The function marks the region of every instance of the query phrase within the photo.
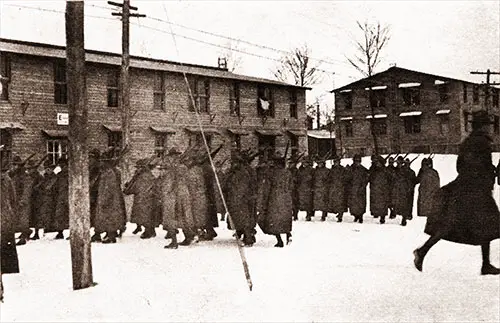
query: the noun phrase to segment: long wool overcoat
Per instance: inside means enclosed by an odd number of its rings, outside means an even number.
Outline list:
[[[257,184],[256,212],[260,213],[259,214],[259,219],[264,217],[267,212],[267,200],[269,196],[271,188],[271,176],[272,172],[271,168],[267,166],[259,165],[256,169]]]
[[[180,227],[180,222],[178,218],[177,195],[177,174],[176,170],[174,166],[169,166],[162,169],[159,177],[160,195],[162,210],[162,220],[163,228],[168,231],[174,231]]]
[[[205,179],[206,187],[205,185],[206,190],[207,202],[207,211],[208,221],[205,227],[207,228],[212,227],[210,228],[218,227],[217,204],[216,198],[216,194],[220,194],[218,189],[214,191],[214,187],[216,187],[216,181],[213,169],[209,160],[205,160],[202,164],[203,172]]]
[[[96,232],[115,232],[124,226],[126,219],[126,214],[124,197],[122,192],[120,176],[120,173],[110,165],[104,165],[99,176],[98,183],[98,194],[96,206],[95,223],[94,223]]]
[[[31,195],[31,208],[30,227],[37,228],[42,228],[37,224],[39,224],[41,215],[42,193],[36,188],[43,182],[43,176],[35,169],[29,170],[29,174],[32,178],[32,182],[33,182],[32,186]]]
[[[1,172],[1,202],[0,223],[1,227],[0,252],[1,263],[0,272],[3,274],[19,273],[19,265],[15,237],[15,227],[14,223],[15,217],[14,215],[16,202],[15,189],[13,182],[6,172]]]
[[[349,169],[348,177],[349,187],[348,185],[349,192],[348,205],[351,215],[363,215],[366,211],[366,187],[369,180],[369,175],[368,171],[365,167],[361,165],[353,164]]]
[[[500,238],[500,212],[492,195],[492,191],[495,178],[495,167],[492,163],[492,155],[491,139],[487,133],[475,130],[461,144],[457,161],[457,169],[458,175],[455,180],[441,188],[435,199],[436,211],[427,217],[425,233],[432,235],[438,232],[445,232],[443,239],[454,242],[472,245],[479,245]]]
[[[369,179],[370,187],[370,211],[372,215],[383,216],[387,214],[390,202],[390,194],[387,194],[388,189],[390,186],[391,180],[391,176],[388,169],[386,167],[382,167],[372,166],[370,169]]]
[[[422,167],[419,172],[417,178],[417,182],[421,185],[419,185],[417,201],[417,215],[422,217],[426,217],[433,214],[432,203],[429,203],[433,198],[436,193],[440,188],[440,178],[438,173],[435,169],[427,167]]]
[[[125,186],[124,193],[127,195],[134,195],[130,222],[147,227],[154,226],[155,219],[154,218],[154,200],[155,194],[154,190],[155,180],[154,176],[149,168],[141,168],[136,170],[136,172],[130,181]]]
[[[52,220],[55,215],[56,198],[57,194],[56,189],[57,176],[51,171],[46,173],[45,173],[41,182],[35,186],[35,190],[38,194],[40,201],[37,223],[37,228],[43,228],[45,232],[53,232],[52,224]]]
[[[56,185],[55,183],[56,199],[55,212],[52,221],[52,227],[53,231],[61,231],[65,230],[69,228],[69,185],[68,168],[66,165],[62,167],[62,169],[56,176]]]
[[[328,183],[330,170],[325,167],[318,167],[314,169],[313,182],[313,209],[316,211],[328,211],[328,206],[329,188]]]
[[[30,225],[30,221],[32,216],[32,196],[33,190],[35,183],[36,178],[33,177],[28,171],[24,171],[16,176],[16,181],[20,181],[23,183],[16,185],[20,191],[16,191],[16,196],[18,205],[16,215],[17,215],[16,228],[15,226],[16,232],[29,232]]]
[[[347,207],[346,203],[347,199],[345,197],[345,189],[347,178],[347,172],[344,166],[339,165],[335,165],[330,169],[329,180],[328,178],[329,192],[328,204],[329,206],[328,211],[337,214],[341,214],[347,211]]]
[[[255,189],[256,175],[254,169],[247,164],[238,164],[231,167],[225,177],[223,190],[231,220],[227,219],[228,228],[244,232],[254,229],[256,225],[255,202],[256,194]],[[235,226],[231,226],[231,221]]]
[[[267,214],[261,219],[259,219],[259,225],[263,232],[266,234],[274,235],[291,232],[293,219],[292,196],[292,190],[293,180],[289,169],[276,167],[272,167],[270,170],[270,190],[267,202]]]
[[[179,222],[180,227],[185,233],[194,233],[198,227],[193,208],[192,210],[193,201],[196,197],[191,197],[191,191],[190,186],[192,183],[189,177],[185,175],[189,173],[189,168],[184,164],[178,164],[176,168],[176,186],[177,192],[176,197],[177,201],[176,202],[177,218]]]
[[[206,227],[211,221],[210,216],[208,210],[208,204],[209,204],[207,192],[207,185],[203,168],[200,164],[191,164],[188,169],[185,175],[187,182],[189,190],[189,194],[191,199],[191,209],[194,217],[196,229],[201,229]]]
[[[405,172],[402,167],[399,167],[393,172],[393,176],[391,181],[392,185],[391,199],[393,208],[394,208],[394,212],[398,215],[403,215],[408,213],[407,209],[408,207],[408,201],[409,183],[405,175]]]
[[[313,206],[313,190],[314,172],[314,168],[310,167],[301,166],[297,171],[297,187],[298,205],[298,209],[304,211],[308,211],[312,210]]]

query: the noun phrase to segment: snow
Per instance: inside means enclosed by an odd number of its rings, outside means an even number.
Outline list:
[[[152,322],[156,321],[195,322],[431,322],[441,321],[456,322],[472,321],[500,322],[500,276],[480,276],[481,254],[479,247],[455,244],[443,241],[437,244],[426,257],[422,274],[414,268],[412,251],[428,238],[423,232],[426,219],[414,218],[405,228],[399,225],[400,219],[389,220],[382,226],[367,213],[364,224],[352,223],[352,217],[346,214],[344,223],[336,223],[331,214],[325,223],[320,221],[318,213],[312,222],[304,222],[305,214],[301,212],[299,220],[293,224],[293,243],[281,249],[273,247],[275,239],[258,231],[256,245],[245,250],[254,286],[252,292],[248,290],[237,248],[224,221],[217,230],[219,235],[213,242],[202,242],[175,250],[165,250],[164,232],[157,228],[157,238],[144,241],[131,234],[134,226],[130,225],[123,238],[115,245],[92,244],[93,268],[95,287],[77,291],[71,290],[71,269],[69,241],[53,240],[53,234],[18,248],[21,274],[3,276],[5,287],[5,303],[0,305],[0,322],[23,322],[27,321],[74,322]],[[444,185],[455,177],[455,156],[436,155],[433,161]],[[491,260],[494,265],[500,266],[500,243],[496,240],[491,243]],[[417,172],[423,155],[411,165]],[[361,162],[368,167],[370,159],[365,157]],[[495,154],[495,165],[500,156]],[[353,161],[343,160],[343,165]]]

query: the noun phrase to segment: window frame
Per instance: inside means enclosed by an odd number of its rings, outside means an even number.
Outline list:
[[[120,69],[113,69],[108,71],[107,76],[106,88],[107,90],[107,107],[116,108],[120,107],[120,95],[119,91],[120,85]]]
[[[290,146],[291,150],[291,157],[295,157],[298,155],[299,149],[299,136],[295,135],[296,134],[289,133]]]
[[[289,96],[289,112],[290,118],[298,119],[298,93],[297,89],[293,88],[288,90]]]
[[[449,134],[450,130],[449,128],[450,126],[450,117],[448,113],[444,114],[442,114],[438,115],[439,119],[439,127],[440,133],[441,135],[445,135]]]
[[[234,81],[230,83],[229,92],[229,101],[230,115],[233,116],[241,116],[240,98],[241,90],[241,86],[240,82]]]
[[[438,87],[439,99],[440,103],[448,103],[450,98],[450,94],[449,85],[448,83],[442,83],[444,84],[439,84]]]
[[[354,132],[353,121],[351,120],[343,120],[345,133],[345,136],[350,138],[354,137]]]
[[[8,101],[9,99],[9,84],[11,80],[12,75],[11,74],[11,58],[8,54],[4,52],[0,52],[0,74],[1,76],[0,81],[2,84],[2,89],[0,93],[0,100],[4,101]]]
[[[369,120],[372,123],[373,131],[375,135],[383,136],[387,135],[387,118],[373,118]]]
[[[499,102],[500,90],[493,88],[492,91],[492,106],[495,107],[499,107]]]
[[[257,112],[258,116],[262,117],[266,116],[267,117],[271,117],[271,118],[275,117],[274,91],[274,88],[269,85],[265,84],[259,84],[257,88]],[[262,109],[261,104],[261,99],[265,101],[269,102],[269,108],[266,113],[266,110]]]
[[[421,103],[421,89],[420,85],[415,87],[411,87],[401,88],[403,101],[406,106],[420,105]]]
[[[344,109],[347,110],[352,110],[353,106],[353,92],[351,91],[347,92],[341,92],[341,97],[344,104]]]
[[[51,163],[51,165],[56,165],[58,160],[63,157],[67,158],[68,154],[68,147],[69,143],[68,138],[57,137],[54,137],[46,139],[46,152],[48,156],[48,158]],[[51,145],[53,149],[49,149]]]
[[[119,150],[121,150],[123,146],[123,135],[122,131],[107,131],[107,137],[108,141],[107,145],[108,149],[113,149],[113,156],[117,155]]]
[[[164,111],[165,109],[165,73],[161,71],[155,71],[153,78],[153,110],[158,111]],[[158,104],[157,99],[159,96],[160,100],[159,105]]]
[[[475,84],[473,86],[473,104],[479,104],[480,98],[480,89],[479,85]]]
[[[67,86],[67,71],[66,60],[58,59],[53,61],[53,71],[54,93],[54,103],[63,105],[67,104],[68,97]]]
[[[422,123],[421,116],[419,115],[417,116],[407,116],[403,117],[403,122],[404,126],[405,134],[420,134],[422,131]]]
[[[493,131],[495,134],[499,134],[500,132],[500,117],[498,115],[494,115],[493,130]]]
[[[188,93],[188,98],[189,102],[188,103],[189,111],[193,112],[210,114],[210,79],[205,77],[196,76],[189,79],[189,84],[194,101],[194,105]],[[204,99],[204,106],[201,110],[201,100]],[[200,88],[200,83],[202,83],[204,92],[202,92]]]
[[[154,135],[154,152],[156,156],[162,158],[165,154],[165,153],[168,149],[168,140],[169,135],[168,133],[160,132],[156,132]]]
[[[371,107],[385,107],[386,103],[387,89],[381,89],[377,90],[372,89],[368,90],[369,94],[369,102]]]
[[[468,88],[467,83],[464,82],[463,85],[463,102],[466,103],[468,102]]]

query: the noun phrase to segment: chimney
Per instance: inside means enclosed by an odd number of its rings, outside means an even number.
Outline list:
[[[225,57],[219,57],[218,60],[218,68],[225,69],[227,70],[227,61]]]

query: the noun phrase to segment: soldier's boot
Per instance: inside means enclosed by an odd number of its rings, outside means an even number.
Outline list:
[[[322,214],[321,221],[325,222],[324,221],[326,220],[327,216],[327,212],[323,211]]]
[[[293,221],[297,221],[298,220],[298,216],[299,210],[294,209],[293,212]]]
[[[314,215],[314,211],[307,211],[306,217],[306,221],[311,221],[312,216]]]
[[[286,244],[288,245],[292,243],[292,236],[291,232],[287,232],[289,233],[286,233]]]
[[[245,246],[250,247],[255,243],[255,238],[252,233],[247,231],[246,233],[245,231],[243,238],[243,242]]]
[[[124,225],[121,229],[117,230],[117,237],[120,238],[121,238],[123,234],[126,230],[126,225]]]
[[[151,238],[156,237],[156,233],[154,228],[152,227],[145,227],[145,231],[141,234],[140,238],[143,239],[147,239]]]
[[[426,255],[422,253],[420,249],[416,249],[413,251],[414,259],[414,265],[418,271],[422,272],[423,262],[425,256]]]
[[[407,215],[407,220],[410,221],[414,218],[413,217],[411,213],[408,217]]]
[[[39,234],[39,228],[34,228],[34,233],[33,237],[29,238],[33,240],[38,240],[40,239]]]
[[[135,235],[142,231],[142,228],[138,223],[136,228],[132,233]]]
[[[377,214],[372,214],[373,218],[379,218],[379,215]]]
[[[15,244],[19,246],[21,245],[25,245],[27,243],[27,239],[25,238],[23,234],[21,234],[21,235],[18,242]]]
[[[56,236],[55,239],[60,240],[60,239],[64,239],[64,236],[63,231],[59,231]]]
[[[381,215],[383,216],[380,216],[380,224],[384,224],[385,222],[385,215]]]
[[[217,234],[213,227],[210,227],[206,229],[205,234],[205,240],[210,241],[212,241],[216,236],[217,238]]]
[[[358,220],[359,220],[357,216],[354,216],[354,218],[353,222],[358,222]]]
[[[117,233],[113,231],[109,232],[108,231],[108,235],[102,241],[103,244],[116,243],[116,241]]]
[[[277,239],[277,243],[273,246],[275,247],[279,247],[280,248],[284,247],[284,244],[282,239],[280,235],[278,234],[279,235],[275,235]]]
[[[221,214],[221,221],[225,221],[225,214],[223,211]]]
[[[185,235],[185,239],[181,242],[180,241],[179,245],[184,246],[189,246],[193,241],[194,240],[194,236],[190,235]]]
[[[405,216],[402,217],[401,226],[406,226],[407,224],[407,220]]]
[[[358,221],[361,225],[363,222],[363,215],[356,216],[358,217]]]
[[[100,233],[94,233],[94,234],[91,238],[91,242],[100,242],[102,241]]]
[[[178,244],[176,235],[174,235],[170,238],[172,239],[170,244],[167,245],[163,248],[168,249],[176,249],[178,248]]]
[[[337,218],[337,222],[342,222],[343,220],[343,215],[344,214],[340,213],[335,217]]]
[[[395,219],[396,218],[396,214],[393,208],[390,208],[390,214],[389,218],[391,219]]]

